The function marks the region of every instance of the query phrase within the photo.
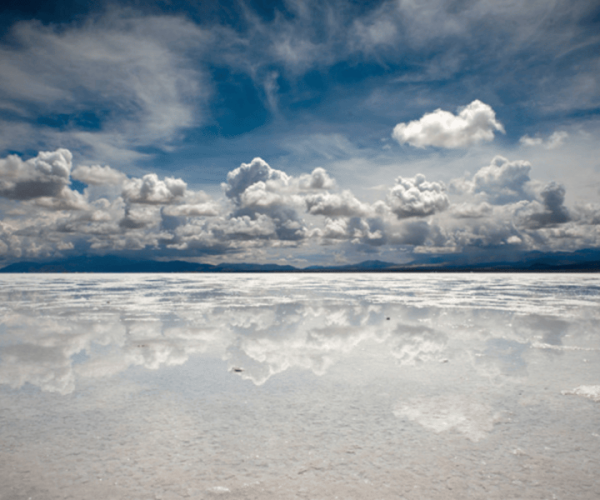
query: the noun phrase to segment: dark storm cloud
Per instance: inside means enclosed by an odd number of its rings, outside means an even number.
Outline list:
[[[26,200],[48,196],[55,197],[59,195],[64,187],[70,184],[70,175],[72,155],[68,150],[61,149],[54,152],[42,152],[38,156],[27,161],[22,161],[17,155],[11,155],[4,159],[0,160],[0,195],[9,199]]]
[[[564,187],[553,182],[551,182],[540,192],[541,206],[539,210],[535,210],[531,213],[527,215],[524,223],[528,228],[535,229],[539,229],[545,227],[550,227],[565,223],[571,220],[568,209],[563,205],[566,191]]]

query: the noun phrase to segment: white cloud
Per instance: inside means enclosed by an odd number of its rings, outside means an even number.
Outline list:
[[[520,138],[520,143],[526,146],[538,146],[543,144],[544,142],[542,138],[538,137],[530,137],[527,135],[525,135]]]
[[[444,210],[448,207],[449,203],[444,187],[441,183],[433,182],[428,182],[422,174],[418,174],[416,177],[405,179],[399,176],[396,180],[396,185],[390,189],[388,196],[388,202],[392,211],[396,214],[398,218],[419,217],[425,217]]]
[[[530,137],[527,135],[525,135],[520,138],[520,142],[522,145],[531,147],[538,146],[542,146],[548,150],[555,149],[563,145],[563,144],[569,136],[568,132],[562,131],[556,131],[545,140],[539,136],[534,137]]]
[[[521,245],[523,242],[521,238],[515,235],[513,235],[506,239],[507,244],[516,245]]]
[[[269,187],[266,182],[258,181],[247,187],[241,194],[239,200],[239,206],[246,209],[251,209],[260,211],[281,206],[286,203],[286,199],[285,195],[279,193],[277,189],[273,189],[273,182]]]
[[[227,174],[227,183],[222,186],[227,197],[234,199],[238,199],[247,188],[259,182],[274,184],[281,187],[286,186],[289,182],[289,176],[281,171],[273,169],[261,158],[254,158],[250,164],[243,163],[237,168]]]
[[[59,149],[53,152],[41,152],[34,158],[24,161],[16,155],[10,155],[4,159],[0,159],[0,197],[21,201],[31,200],[35,205],[53,210],[83,210],[87,208],[87,201],[80,193],[73,191],[69,188],[72,163],[72,155],[70,151],[65,149]]]
[[[335,186],[334,180],[330,178],[326,171],[321,168],[317,168],[310,174],[304,174],[298,177],[289,176],[285,172],[271,168],[262,158],[254,158],[250,164],[244,163],[227,175],[227,183],[221,184],[226,196],[232,200],[236,208],[235,215],[255,218],[259,215],[267,215],[277,227],[276,236],[283,241],[298,241],[303,239],[309,234],[298,212],[312,207],[307,200],[311,199],[317,202],[315,197],[323,196],[323,200],[333,197],[329,193],[321,194],[311,194]]]
[[[360,244],[370,246],[379,246],[385,243],[385,236],[381,227],[377,227],[379,224],[372,219],[366,220],[359,217],[346,218],[326,219],[325,226],[323,229],[319,229],[316,234],[322,238],[327,243],[331,240],[342,240],[349,241],[355,245]],[[371,222],[374,227],[371,227]]]
[[[214,223],[210,228],[212,233],[221,241],[229,239],[238,239],[247,240],[276,238],[276,229],[275,222],[266,215],[262,214],[253,219],[248,216],[233,217],[224,221]]]
[[[353,28],[357,37],[357,42],[355,48],[358,50],[372,50],[383,45],[392,46],[396,39],[398,34],[397,25],[389,18],[383,18],[379,17],[365,22],[359,19],[355,21]]]
[[[175,217],[180,216],[194,217],[209,216],[215,216],[219,214],[219,207],[213,202],[205,202],[203,203],[172,205],[165,207],[164,212],[166,215]]]
[[[65,149],[59,149],[53,152],[40,152],[36,157],[23,162],[17,155],[10,155],[4,159],[0,159],[0,196],[12,199],[25,200],[47,196],[56,196],[60,194],[63,188],[69,184],[69,179],[72,163],[72,153]]]
[[[187,185],[183,180],[169,177],[165,177],[164,181],[160,180],[156,174],[147,174],[141,179],[136,178],[126,180],[123,184],[122,196],[127,201],[134,203],[159,204],[168,204],[177,199],[181,199],[185,194]]]
[[[31,118],[33,108],[38,115],[68,115],[77,123],[79,115],[88,113],[93,119],[94,125],[88,129],[75,125],[61,132],[53,130],[56,139],[72,147],[92,146],[91,155],[107,154],[112,151],[112,157],[119,158],[141,146],[168,147],[182,129],[203,121],[199,105],[207,94],[203,76],[188,57],[190,50],[201,51],[209,36],[194,24],[181,18],[165,16],[137,16],[131,11],[109,10],[107,15],[88,18],[85,22],[58,28],[33,21],[16,23],[9,34],[12,44],[0,46],[0,108],[12,107],[14,113],[26,119]],[[34,136],[41,137],[38,126]],[[33,146],[30,140],[23,148]]]
[[[491,107],[476,99],[464,108],[460,109],[458,115],[438,109],[431,113],[426,114],[419,120],[396,124],[391,136],[401,144],[407,143],[413,146],[421,148],[428,146],[448,148],[465,148],[483,141],[493,141],[495,131],[505,132],[502,124],[496,120],[495,113]]]
[[[127,230],[149,228],[156,225],[159,220],[159,212],[157,208],[152,206],[138,205],[128,205],[125,209],[125,213],[123,218],[119,222],[120,227]]]
[[[575,210],[578,215],[586,224],[595,225],[600,225],[600,204],[595,204],[590,203],[584,204],[576,205]]]
[[[453,216],[457,218],[465,218],[463,219],[478,218],[489,216],[492,212],[493,208],[488,202],[482,202],[478,204],[468,203],[456,204],[451,207],[451,211]]]
[[[459,179],[452,182],[452,187],[459,191],[465,191],[474,194],[484,194],[491,204],[504,204],[521,200],[527,200],[533,197],[530,187],[530,178],[531,164],[527,161],[519,160],[511,161],[501,156],[495,156],[488,166],[483,167],[473,176],[472,180]]]
[[[304,174],[299,177],[299,185],[301,189],[308,190],[320,190],[331,189],[335,187],[335,181],[328,174],[326,170],[320,167],[316,167],[310,174]]]
[[[98,186],[113,185],[121,185],[127,178],[125,174],[108,166],[93,165],[91,166],[79,166],[74,169],[71,174],[72,178],[90,185]]]
[[[358,258],[371,259],[401,251],[418,253],[457,252],[469,248],[553,249],[571,249],[594,246],[600,240],[599,209],[593,204],[567,207],[565,187],[556,183],[543,183],[531,177],[530,162],[496,157],[472,176],[453,180],[449,193],[442,182],[427,181],[421,173],[411,178],[398,177],[383,199],[365,202],[349,190],[341,190],[322,167],[296,177],[272,168],[260,157],[229,172],[222,199],[213,199],[201,191],[191,191],[182,179],[160,178],[155,174],[129,179],[109,166],[72,166],[72,154],[67,150],[58,150],[24,161],[14,155],[0,160],[0,180],[3,197],[0,202],[3,218],[0,228],[0,259],[61,257],[72,252],[107,252],[134,251],[159,252],[162,257],[213,257],[216,261],[270,259],[290,248],[297,254],[342,252],[354,262]],[[90,183],[83,194],[70,189],[69,182],[74,177]]]
[[[569,136],[567,132],[563,131],[554,132],[549,138],[546,145],[547,149],[554,149],[561,146],[566,140]]]
[[[366,204],[359,201],[351,192],[346,190],[339,194],[323,193],[306,196],[305,200],[306,206],[309,213],[315,215],[320,215],[328,217],[356,217],[367,216],[372,213],[371,208]]]
[[[78,192],[72,190],[65,186],[61,190],[61,191],[54,196],[44,196],[35,199],[35,204],[42,207],[54,210],[85,210],[90,208],[85,197]]]

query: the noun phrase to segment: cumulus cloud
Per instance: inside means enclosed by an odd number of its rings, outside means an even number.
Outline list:
[[[358,217],[335,219],[327,219],[324,228],[317,231],[317,234],[321,236],[326,242],[329,240],[344,240],[352,242],[354,244],[361,244],[369,246],[379,246],[386,243],[386,237],[383,230],[382,225],[377,223],[377,219],[365,219]]]
[[[69,188],[72,163],[72,155],[70,151],[65,149],[59,149],[53,152],[41,152],[34,158],[24,161],[18,155],[10,155],[4,159],[0,159],[0,196],[14,201],[32,201],[35,205],[52,210],[85,210],[88,206],[86,199],[80,193],[73,191]]]
[[[34,158],[24,161],[18,155],[10,155],[4,159],[0,159],[0,195],[9,199],[26,200],[42,197],[58,196],[70,182],[69,178],[72,164],[72,153],[65,149],[59,149],[53,152],[41,152]]]
[[[444,210],[449,206],[449,201],[444,187],[441,183],[433,182],[428,182],[422,174],[418,174],[415,178],[406,178],[398,177],[396,180],[396,185],[390,189],[388,196],[388,202],[392,211],[396,214],[398,218],[421,217],[425,217]]]
[[[590,203],[586,204],[582,204],[576,205],[576,211],[578,215],[586,224],[595,225],[600,225],[600,204],[595,204]]]
[[[582,212],[570,210],[564,205],[566,191],[564,187],[554,182],[544,185],[531,177],[532,166],[529,162],[520,160],[512,161],[497,155],[488,166],[483,167],[470,178],[455,179],[451,183],[451,192],[461,195],[464,201],[452,205],[449,213],[453,217],[444,224],[449,244],[457,249],[474,248],[482,249],[509,246],[520,249],[545,248],[559,248],[568,241],[581,241],[581,233],[584,224],[589,224],[590,219],[583,216]],[[577,231],[571,224],[578,216],[580,227]],[[588,241],[592,241],[596,238],[589,233]]]
[[[344,191],[340,194],[325,193],[308,196],[305,199],[306,206],[309,213],[315,215],[322,215],[328,217],[357,217],[366,216],[373,211],[367,204],[361,202],[349,191]]]
[[[310,174],[304,174],[299,177],[299,185],[301,189],[308,190],[323,190],[335,188],[335,181],[330,177],[325,169],[318,167],[313,170]]]
[[[271,168],[265,161],[260,158],[255,158],[248,164],[242,162],[241,166],[228,173],[227,178],[227,183],[222,185],[226,196],[237,201],[247,188],[259,182],[267,183],[276,184],[279,186],[286,186],[290,179],[288,175],[281,171]]]
[[[408,220],[395,231],[391,232],[389,238],[394,244],[401,245],[406,245],[414,247],[416,251],[425,247],[428,242],[432,243],[430,238],[435,231],[433,227],[425,220]]]
[[[310,192],[320,193],[335,186],[335,182],[323,168],[317,168],[310,174],[304,174],[296,178],[288,175],[282,171],[274,169],[260,158],[254,158],[250,164],[244,163],[227,175],[227,182],[222,185],[225,195],[229,198],[242,210],[255,210],[261,213],[268,213],[280,207],[286,206],[290,208],[303,206],[303,199],[313,201],[307,202],[309,209],[321,200],[330,199],[331,195],[327,192],[314,195]],[[347,193],[341,196],[347,201],[351,195]]]
[[[248,216],[233,217],[225,221],[218,226],[211,226],[212,233],[220,240],[229,239],[240,239],[247,240],[272,238],[276,236],[276,227],[274,221],[266,215],[262,214],[253,219]]]
[[[85,210],[89,208],[86,198],[78,192],[72,190],[65,186],[61,190],[61,191],[54,196],[46,196],[40,197],[35,200],[35,204],[39,206],[54,210]]]
[[[500,205],[521,200],[529,200],[533,197],[529,184],[531,180],[530,176],[531,166],[529,162],[521,160],[510,161],[502,156],[495,156],[488,166],[483,167],[470,179],[455,179],[450,186],[459,193],[481,194],[485,196],[490,203]]]
[[[161,181],[156,174],[147,174],[140,179],[136,178],[126,180],[123,185],[122,195],[125,200],[132,203],[151,204],[168,204],[184,196],[186,191],[187,185],[183,180],[169,177]]]
[[[124,218],[119,221],[119,226],[124,229],[139,229],[154,226],[158,221],[158,211],[155,207],[143,206],[126,206],[125,211]]]
[[[233,214],[234,217],[249,217],[254,220],[268,218],[276,228],[275,238],[289,241],[300,240],[304,238],[307,231],[296,209],[299,204],[297,197],[272,191],[273,186],[262,182],[258,182],[248,187],[241,195],[238,203],[238,207]]]
[[[189,189],[183,180],[169,177],[162,179],[153,173],[130,179],[109,166],[72,166],[72,155],[67,149],[41,153],[27,162],[14,155],[0,160],[0,207],[3,217],[0,227],[0,258],[9,259],[61,257],[72,252],[111,252],[151,250],[165,257],[189,257],[212,256],[216,259],[267,260],[289,248],[296,252],[315,252],[319,246],[351,255],[372,258],[377,254],[401,249],[415,253],[458,252],[467,248],[498,248],[502,246],[524,249],[593,246],[600,240],[598,209],[595,205],[579,205],[571,209],[565,205],[566,189],[557,183],[543,184],[530,177],[532,167],[528,162],[497,157],[470,177],[453,180],[447,192],[443,183],[428,181],[421,173],[412,178],[398,177],[385,198],[367,203],[348,190],[341,190],[323,168],[295,176],[273,168],[259,157],[229,172],[221,199],[213,199],[205,193]],[[72,190],[69,185],[74,178],[89,185],[82,193]]]
[[[564,205],[564,200],[566,191],[564,187],[554,182],[550,182],[540,191],[541,204],[534,202],[522,210],[522,214],[524,217],[524,224],[531,229],[536,229],[554,226],[565,223],[571,220],[569,212]]]
[[[391,136],[401,144],[407,143],[413,146],[421,148],[428,146],[447,148],[465,148],[483,141],[493,141],[495,131],[505,132],[502,124],[496,120],[494,111],[490,106],[476,99],[464,108],[460,109],[458,115],[439,109],[425,115],[419,120],[396,124]]]
[[[262,211],[284,205],[286,201],[286,196],[277,189],[273,189],[273,185],[268,186],[265,182],[259,181],[247,187],[239,196],[239,204],[240,208]]]
[[[250,164],[244,163],[227,175],[227,182],[222,185],[225,194],[234,204],[236,208],[234,215],[255,218],[259,215],[268,216],[275,225],[277,238],[286,241],[298,241],[304,239],[309,233],[297,210],[316,210],[315,214],[324,215],[325,211],[335,211],[334,205],[337,201],[337,211],[351,213],[350,203],[356,209],[364,206],[356,200],[351,200],[352,196],[342,194],[340,198],[323,191],[335,186],[335,182],[323,168],[317,168],[310,174],[304,174],[298,177],[290,176],[284,172],[273,168],[260,158],[254,158]]]

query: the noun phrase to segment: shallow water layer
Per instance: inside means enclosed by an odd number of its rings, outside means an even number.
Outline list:
[[[213,499],[399,499],[513,499],[596,499],[600,497],[600,275],[529,275],[277,274],[187,275],[4,275],[0,277],[0,499]]]

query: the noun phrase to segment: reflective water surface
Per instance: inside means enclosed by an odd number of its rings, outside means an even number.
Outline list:
[[[595,499],[600,498],[600,275],[522,275],[291,274],[171,275],[1,275],[0,280],[0,499],[213,499],[430,499],[467,498]]]

